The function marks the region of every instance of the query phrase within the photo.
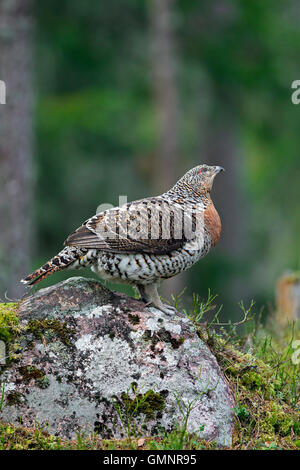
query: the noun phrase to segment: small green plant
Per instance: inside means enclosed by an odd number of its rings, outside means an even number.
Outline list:
[[[175,398],[182,417],[182,423],[178,430],[178,439],[176,449],[181,450],[179,449],[184,449],[188,436],[187,429],[188,423],[191,413],[196,406],[198,402],[200,397],[206,392],[202,391],[197,398],[189,402],[185,402],[179,394],[175,393]],[[201,432],[205,429],[205,424],[202,424],[197,432]]]
[[[213,319],[209,322],[205,322],[204,326],[210,327],[213,323],[218,321],[219,315],[222,309],[222,304],[219,308],[215,313],[214,311],[216,307],[213,303],[217,296],[218,295],[212,295],[209,289],[207,300],[202,301],[200,296],[197,294],[193,294],[193,298],[192,309],[189,311],[183,310],[186,316],[195,324],[200,324],[204,316],[210,312],[214,312]]]
[[[278,448],[295,448],[300,433],[299,416],[299,400],[300,396],[299,365],[292,362],[292,356],[294,352],[293,344],[300,336],[299,328],[294,324],[278,331],[275,322],[262,326],[262,309],[257,316],[254,310],[255,304],[253,300],[247,309],[241,301],[239,305],[243,314],[241,321],[234,323],[230,322],[222,323],[219,318],[220,309],[215,308],[214,301],[216,297],[209,292],[207,299],[202,300],[195,295],[192,310],[184,313],[194,324],[199,337],[206,342],[216,357],[232,388],[235,392],[236,404],[234,411],[235,421],[234,448],[246,449],[251,448],[261,448],[265,442],[275,443]],[[207,313],[211,319],[205,321]]]
[[[216,389],[218,382],[216,383],[214,387],[210,387],[210,381],[208,380],[194,400],[189,401],[185,401],[178,392],[174,392],[174,397],[181,415],[181,421],[171,433],[165,434],[164,438],[161,441],[152,443],[152,447],[156,449],[164,450],[166,449],[179,450],[191,448],[192,444],[197,449],[199,445],[199,434],[205,430],[205,424],[202,424],[197,431],[197,433],[191,434],[187,431],[189,420],[192,412],[196,407],[201,397],[206,394]],[[201,369],[200,371],[198,379],[201,383]]]
[[[4,403],[5,389],[5,383],[3,382],[1,386],[1,390],[0,403],[0,411],[2,411]]]
[[[236,418],[237,416],[240,420],[241,421],[245,421],[249,418],[250,414],[248,410],[245,406],[236,406],[233,408]]]
[[[265,337],[260,336],[255,336],[253,340],[255,354],[259,359],[264,360],[267,356],[268,362],[273,372],[274,380],[280,385],[277,389],[277,397],[282,400],[285,399],[292,408],[298,408],[300,399],[299,364],[293,364],[292,357],[294,350],[292,345],[296,336],[296,323],[294,322],[284,329],[279,337],[273,334],[273,338],[269,333]]]
[[[154,418],[155,411],[161,411],[164,406],[164,400],[162,396],[152,390],[148,390],[145,394],[137,390],[136,384],[131,384],[131,387],[126,392],[122,394],[120,399],[114,397],[113,403],[121,424],[128,438],[129,442],[131,442],[132,438],[137,438],[141,433],[140,429],[141,429],[145,420]],[[143,415],[143,420],[137,426],[137,418],[139,415]]]

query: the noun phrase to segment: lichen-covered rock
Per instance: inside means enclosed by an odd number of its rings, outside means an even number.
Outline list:
[[[174,429],[188,416],[187,430],[199,434],[203,439],[216,441],[220,445],[230,446],[231,440],[233,399],[228,385],[214,357],[206,345],[198,337],[192,325],[181,313],[171,317],[156,309],[147,307],[141,302],[123,295],[110,292],[95,280],[76,277],[42,290],[21,302],[19,306],[20,323],[23,333],[20,343],[22,354],[20,359],[12,361],[4,371],[0,380],[5,382],[5,397],[0,419],[12,423],[20,423],[29,427],[47,424],[51,433],[71,438],[79,431],[87,433],[95,432],[104,438],[118,438],[133,433],[144,435],[154,435]]]

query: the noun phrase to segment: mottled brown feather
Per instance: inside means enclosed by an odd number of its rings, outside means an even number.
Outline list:
[[[184,234],[180,233],[180,238],[171,237],[174,232],[174,226],[182,220],[183,214],[182,209],[177,209],[170,213],[170,237],[165,239],[161,237],[163,226],[163,222],[161,216],[161,212],[156,206],[151,210],[156,211],[156,218],[149,223],[149,206],[138,201],[127,205],[132,220],[137,224],[142,234],[137,239],[135,231],[135,225],[126,232],[123,230],[124,224],[118,223],[124,213],[118,209],[114,211],[108,211],[95,216],[87,221],[73,233],[68,237],[64,244],[67,246],[72,246],[82,247],[90,249],[98,249],[104,251],[118,253],[137,253],[166,254],[183,246],[185,239]],[[101,231],[107,232],[107,228],[110,232],[111,238],[105,237],[101,237]],[[150,229],[157,234],[157,238],[152,238]],[[141,230],[145,230],[144,235]]]

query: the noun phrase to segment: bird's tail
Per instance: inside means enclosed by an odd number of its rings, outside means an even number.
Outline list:
[[[63,250],[41,267],[20,281],[24,284],[32,286],[41,281],[50,275],[58,271],[65,269],[74,265],[80,264],[81,257],[84,257],[86,250],[70,246],[66,246]],[[78,265],[73,267],[79,267]]]

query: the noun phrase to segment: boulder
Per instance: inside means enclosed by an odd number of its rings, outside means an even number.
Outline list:
[[[22,332],[20,341],[21,357],[7,365],[0,379],[5,383],[4,405],[0,415],[2,421],[32,427],[37,424],[44,426],[53,434],[73,439],[79,431],[86,434],[96,433],[103,438],[125,438],[130,433],[143,436],[158,435],[182,426],[187,417],[187,431],[196,433],[205,440],[216,441],[219,446],[231,446],[234,401],[229,387],[213,354],[198,336],[191,322],[181,313],[171,316],[123,294],[111,292],[97,281],[80,277],[73,277],[56,285],[43,289],[21,301],[19,305],[19,313]]]

